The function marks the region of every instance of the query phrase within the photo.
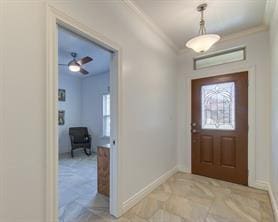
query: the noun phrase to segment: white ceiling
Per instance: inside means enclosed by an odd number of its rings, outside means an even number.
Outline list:
[[[93,61],[89,63],[82,66],[90,73],[86,75],[79,74],[81,73],[77,73],[69,71],[68,66],[59,66],[59,73],[65,73],[81,77],[85,77],[91,75],[98,74],[109,71],[110,59],[111,53],[92,42],[74,33],[63,28],[59,27],[58,34],[58,64],[68,64],[72,59],[71,52],[77,52],[77,59],[87,56],[93,57]]]
[[[209,0],[205,1],[201,0],[132,0],[132,3],[144,13],[156,25],[172,40],[178,49],[183,49],[186,41],[198,34],[200,17],[200,13],[195,10],[197,6],[202,3],[208,3],[208,7],[205,13],[206,28],[208,33],[216,33],[222,35],[227,35],[265,24],[264,23],[264,17],[266,2],[266,0]]]

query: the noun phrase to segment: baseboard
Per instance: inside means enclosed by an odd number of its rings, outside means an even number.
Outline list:
[[[182,165],[178,165],[178,167],[177,165],[178,171],[185,173],[191,173],[191,170],[186,167]]]
[[[263,190],[268,191],[268,183],[265,181],[258,180],[254,181],[249,181],[248,187],[249,186],[257,189],[259,189]],[[179,172],[187,173],[192,174],[191,169],[190,169],[183,165],[178,165],[177,168]]]
[[[268,191],[270,198],[271,202],[274,215],[275,219],[276,222],[278,222],[278,204],[274,196],[274,194],[272,188],[270,184],[268,184]]]
[[[265,181],[264,181],[257,180],[253,182],[251,181],[250,180],[248,186],[258,189],[259,189],[263,190],[268,191],[268,187],[269,187],[267,182]]]
[[[121,214],[123,214],[128,211],[128,210],[134,206],[141,200],[145,197],[160,185],[166,181],[166,180],[177,172],[178,172],[178,167],[176,166],[162,175],[154,181],[138,192],[130,198],[124,202],[121,210]]]

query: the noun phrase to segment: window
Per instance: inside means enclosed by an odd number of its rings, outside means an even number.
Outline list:
[[[108,137],[110,137],[110,94],[106,94],[102,96],[102,102],[103,118],[103,136]]]
[[[223,83],[207,85],[202,86],[201,91],[201,96],[202,124],[202,129],[230,130],[235,130],[235,82],[227,82]]]
[[[232,49],[204,56],[199,57],[194,59],[194,68],[195,70],[223,64],[234,62],[241,61],[246,59],[246,49],[243,47],[240,48]]]

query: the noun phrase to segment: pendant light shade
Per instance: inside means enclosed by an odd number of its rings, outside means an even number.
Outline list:
[[[220,40],[220,36],[215,34],[204,34],[206,35],[201,35],[193,38],[189,40],[186,44],[186,47],[193,49],[196,52],[201,53],[206,51],[210,49],[210,47],[216,43],[216,42]]]
[[[197,7],[197,11],[201,12],[201,19],[200,23],[199,36],[197,36],[191,39],[186,43],[186,47],[193,49],[196,52],[200,53],[205,52],[210,49],[212,45],[213,45],[220,40],[220,36],[216,34],[206,34],[206,31],[204,17],[204,12],[207,7],[207,6],[206,2],[205,4],[202,4]]]

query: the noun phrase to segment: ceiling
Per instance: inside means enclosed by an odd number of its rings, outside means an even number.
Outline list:
[[[72,59],[70,52],[77,52],[77,59],[87,56],[93,57],[93,61],[89,63],[82,66],[90,73],[85,76],[78,72],[70,72],[67,66],[59,66],[59,73],[65,73],[81,77],[86,77],[90,75],[100,74],[108,71],[109,70],[111,54],[110,52],[106,50],[92,42],[74,33],[63,28],[59,27],[58,34],[58,64],[68,64]]]
[[[198,34],[200,17],[200,13],[195,10],[197,6],[202,3],[207,3],[208,7],[205,13],[206,28],[208,33],[216,33],[222,35],[228,35],[234,33],[240,32],[244,30],[263,25],[264,23],[264,17],[266,4],[266,0],[209,0],[205,1],[201,0],[131,0],[133,4],[157,26],[162,30],[165,35],[175,44],[178,49],[183,49],[186,41]]]

